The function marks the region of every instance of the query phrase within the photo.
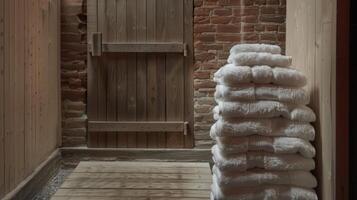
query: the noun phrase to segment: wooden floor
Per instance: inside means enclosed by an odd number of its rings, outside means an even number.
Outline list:
[[[166,199],[183,200],[205,200],[209,199],[211,182],[211,171],[208,163],[168,162],[81,162],[69,177],[65,181],[60,188],[52,198],[52,200],[112,200],[116,199],[125,200],[162,200]]]

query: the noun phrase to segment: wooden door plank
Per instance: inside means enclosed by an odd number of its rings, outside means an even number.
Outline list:
[[[97,120],[98,110],[98,95],[97,78],[98,62],[97,57],[92,57],[88,51],[87,55],[88,61],[87,68],[88,66],[88,76],[87,85],[88,89],[87,106],[87,114],[89,120]],[[98,31],[97,22],[97,9],[98,3],[97,5],[97,0],[87,0],[87,30],[88,34],[87,36],[89,45],[92,43],[91,38],[91,34]],[[98,147],[98,134],[94,132],[88,132],[88,147]]]
[[[107,197],[147,197],[145,198],[152,197],[162,197],[169,198],[167,197],[174,198],[205,198],[207,199],[209,195],[209,192],[202,190],[146,190],[142,190],[138,189],[134,190],[130,189],[89,189],[91,190],[85,189],[64,189],[60,188],[54,196],[57,197],[88,197],[92,196]]]
[[[117,67],[117,120],[126,120],[127,112],[128,98],[127,100],[128,90],[128,84],[127,65],[126,54],[118,54]],[[127,42],[127,33],[126,29],[127,29],[126,17],[127,13],[126,4],[127,0],[117,0],[117,41],[120,42]],[[127,134],[119,134],[117,137],[117,147],[127,147],[127,141],[128,139]]]
[[[184,57],[184,84],[185,82],[184,89],[185,94],[184,115],[185,119],[188,123],[188,133],[184,136],[185,140],[185,148],[194,148],[194,109],[193,96],[194,98],[193,77],[193,32],[192,28],[193,22],[193,0],[184,0],[184,42],[187,46],[187,52],[188,50],[187,56]]]
[[[184,67],[183,56],[178,54],[167,54],[166,57],[166,118],[168,121],[177,120],[183,120],[184,116]],[[167,33],[166,38],[167,41],[183,42],[183,1],[173,0],[167,0],[168,6],[166,9],[170,14],[166,17],[168,17],[166,24]],[[183,133],[176,132],[178,133],[167,133],[167,147],[180,148],[184,147]]]
[[[158,97],[158,101],[157,114],[160,118],[164,118],[166,121],[166,102],[167,98],[166,89],[166,54],[159,54],[157,57],[157,85],[159,94]],[[156,0],[156,42],[166,42],[167,34],[167,29],[166,27],[168,23],[167,21],[168,13],[167,8],[168,4],[166,0]],[[167,147],[167,141],[166,134],[162,133],[158,133],[158,147],[163,148]]]
[[[99,59],[99,63],[98,68],[97,75],[98,99],[98,120],[106,120],[107,116],[107,79],[108,79],[107,75],[107,71],[106,60],[101,57]],[[103,1],[99,0],[98,3],[98,31],[103,33],[101,34],[106,36],[107,32],[107,23],[106,25],[107,17],[107,1]],[[98,147],[105,147],[106,145],[106,136],[102,134],[100,134],[96,137],[98,137]]]
[[[4,175],[5,169],[5,146],[4,141],[5,136],[4,129],[4,104],[5,98],[4,100],[5,95],[4,90],[4,69],[5,71],[4,50],[5,46],[4,45],[4,14],[5,10],[4,9],[4,1],[0,1],[0,160],[2,161],[0,164],[0,200],[5,194],[5,173]]]
[[[137,107],[136,113],[137,115],[137,121],[147,121],[147,65],[146,54],[142,53],[137,53],[137,103],[136,101]],[[147,6],[146,4],[147,0],[137,0],[137,42],[145,42],[147,39],[147,15],[146,10],[147,12]],[[144,132],[137,134],[137,147],[142,148],[147,148],[147,134]]]
[[[157,120],[161,117],[157,115],[159,94],[157,82],[157,68],[156,55],[148,52],[147,57],[147,120]],[[147,38],[147,42],[155,42],[156,36],[156,0],[147,0],[147,34],[146,32]],[[158,146],[158,133],[154,133],[147,136],[148,148],[154,148]]]
[[[128,99],[127,104],[127,114],[126,118],[130,121],[136,121],[137,115],[136,116],[137,108],[137,54],[127,54],[127,64],[128,68],[127,69],[128,83],[127,87],[128,87],[127,97]],[[127,0],[127,7],[126,5],[127,13],[127,19],[126,17],[127,25],[127,42],[135,42],[137,39],[137,0]],[[137,139],[136,135],[130,134],[127,141],[128,143],[128,147],[137,147]]]
[[[111,54],[104,54],[102,58],[106,68],[107,68],[107,120],[117,120],[116,112],[117,114],[117,80],[116,76],[117,71],[116,60],[115,55]],[[103,33],[103,42],[116,42],[117,33],[117,19],[116,0],[106,0],[106,9],[105,13],[106,17],[105,23],[105,30]],[[117,147],[117,133],[106,133],[106,147]]]

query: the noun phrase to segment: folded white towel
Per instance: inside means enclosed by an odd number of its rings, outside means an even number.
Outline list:
[[[301,187],[308,188],[313,188],[317,187],[317,179],[313,176],[311,172],[303,171],[275,171],[255,170],[243,172],[225,173],[221,172],[216,166],[213,166],[213,181],[217,183],[221,188],[235,188],[259,186],[268,185],[281,185]]]
[[[249,102],[230,102],[218,101],[218,105],[213,109],[214,119],[219,120],[221,117],[226,118],[265,118],[282,117],[286,119],[294,121],[307,122],[313,122],[317,119],[314,113],[309,107],[302,105],[283,103],[276,101],[265,101],[261,101]]]
[[[254,152],[240,153],[228,155],[222,155],[221,152],[214,148],[212,149],[213,159],[215,164],[220,170],[225,172],[234,171],[244,171],[255,168],[269,170],[287,171],[294,170],[302,170],[309,171],[315,169],[315,163],[313,159],[309,158],[305,158],[300,155],[296,154],[276,154],[261,152]]]
[[[314,127],[310,124],[305,122],[296,122],[288,120],[281,118],[274,118],[270,119],[227,119],[229,120],[219,119],[211,128],[210,134],[213,139],[217,136],[219,137],[240,136],[258,135],[267,136],[275,136],[294,137],[299,138],[310,141],[314,141],[315,133]]]
[[[279,54],[281,53],[281,49],[278,45],[262,44],[236,44],[238,45],[234,45],[230,50],[230,54],[234,54],[246,52],[263,52],[275,54]]]
[[[212,186],[211,200],[318,200],[318,198],[315,191],[311,189],[307,189],[298,187],[286,186],[279,186],[275,185],[267,186],[252,187],[242,188],[236,189],[238,188],[231,189],[229,190],[220,188],[216,183],[213,183]]]
[[[310,100],[309,94],[303,88],[285,87],[275,85],[267,84],[243,84],[240,86],[230,87],[223,85],[217,85],[215,93],[215,99],[221,101],[245,101],[266,100],[271,100],[289,103],[307,105]]]
[[[291,68],[285,68],[277,67],[273,68],[265,65],[249,67],[247,66],[236,66],[232,64],[228,64],[218,70],[214,75],[213,80],[219,84],[234,87],[238,86],[245,83],[275,84],[285,86],[300,87],[305,86],[307,82],[306,77],[300,72],[295,69]]]
[[[262,52],[246,52],[244,53],[230,54],[230,55],[227,61],[232,64],[239,66],[249,66],[262,65],[266,65],[276,67],[287,67],[291,66],[292,62],[292,57],[290,56],[286,56],[278,54],[274,54]]]
[[[250,151],[261,151],[279,154],[294,154],[298,153],[303,156],[307,158],[313,158],[316,152],[315,149],[310,142],[299,138],[277,137],[252,136],[247,137],[216,137],[217,144],[211,148],[216,148],[224,155],[242,153]]]

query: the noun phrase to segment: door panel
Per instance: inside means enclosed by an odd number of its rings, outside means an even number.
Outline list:
[[[187,0],[88,0],[88,41],[89,45],[88,64],[88,115],[89,123],[88,128],[89,132],[88,147],[120,147],[143,148],[181,148],[193,146],[193,135],[192,131],[193,121],[192,112],[186,112],[192,105],[192,87],[187,83],[192,83],[192,49],[192,39],[187,39],[187,32],[192,33],[192,20],[187,20],[184,14],[192,13],[192,2]],[[91,41],[94,34],[101,36],[101,41]],[[93,52],[98,48],[102,51],[98,54]],[[174,123],[164,124],[169,121]]]

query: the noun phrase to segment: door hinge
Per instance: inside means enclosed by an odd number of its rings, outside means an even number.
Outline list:
[[[91,50],[92,56],[102,56],[102,33],[100,32],[93,32],[91,36],[92,37],[92,41]]]

